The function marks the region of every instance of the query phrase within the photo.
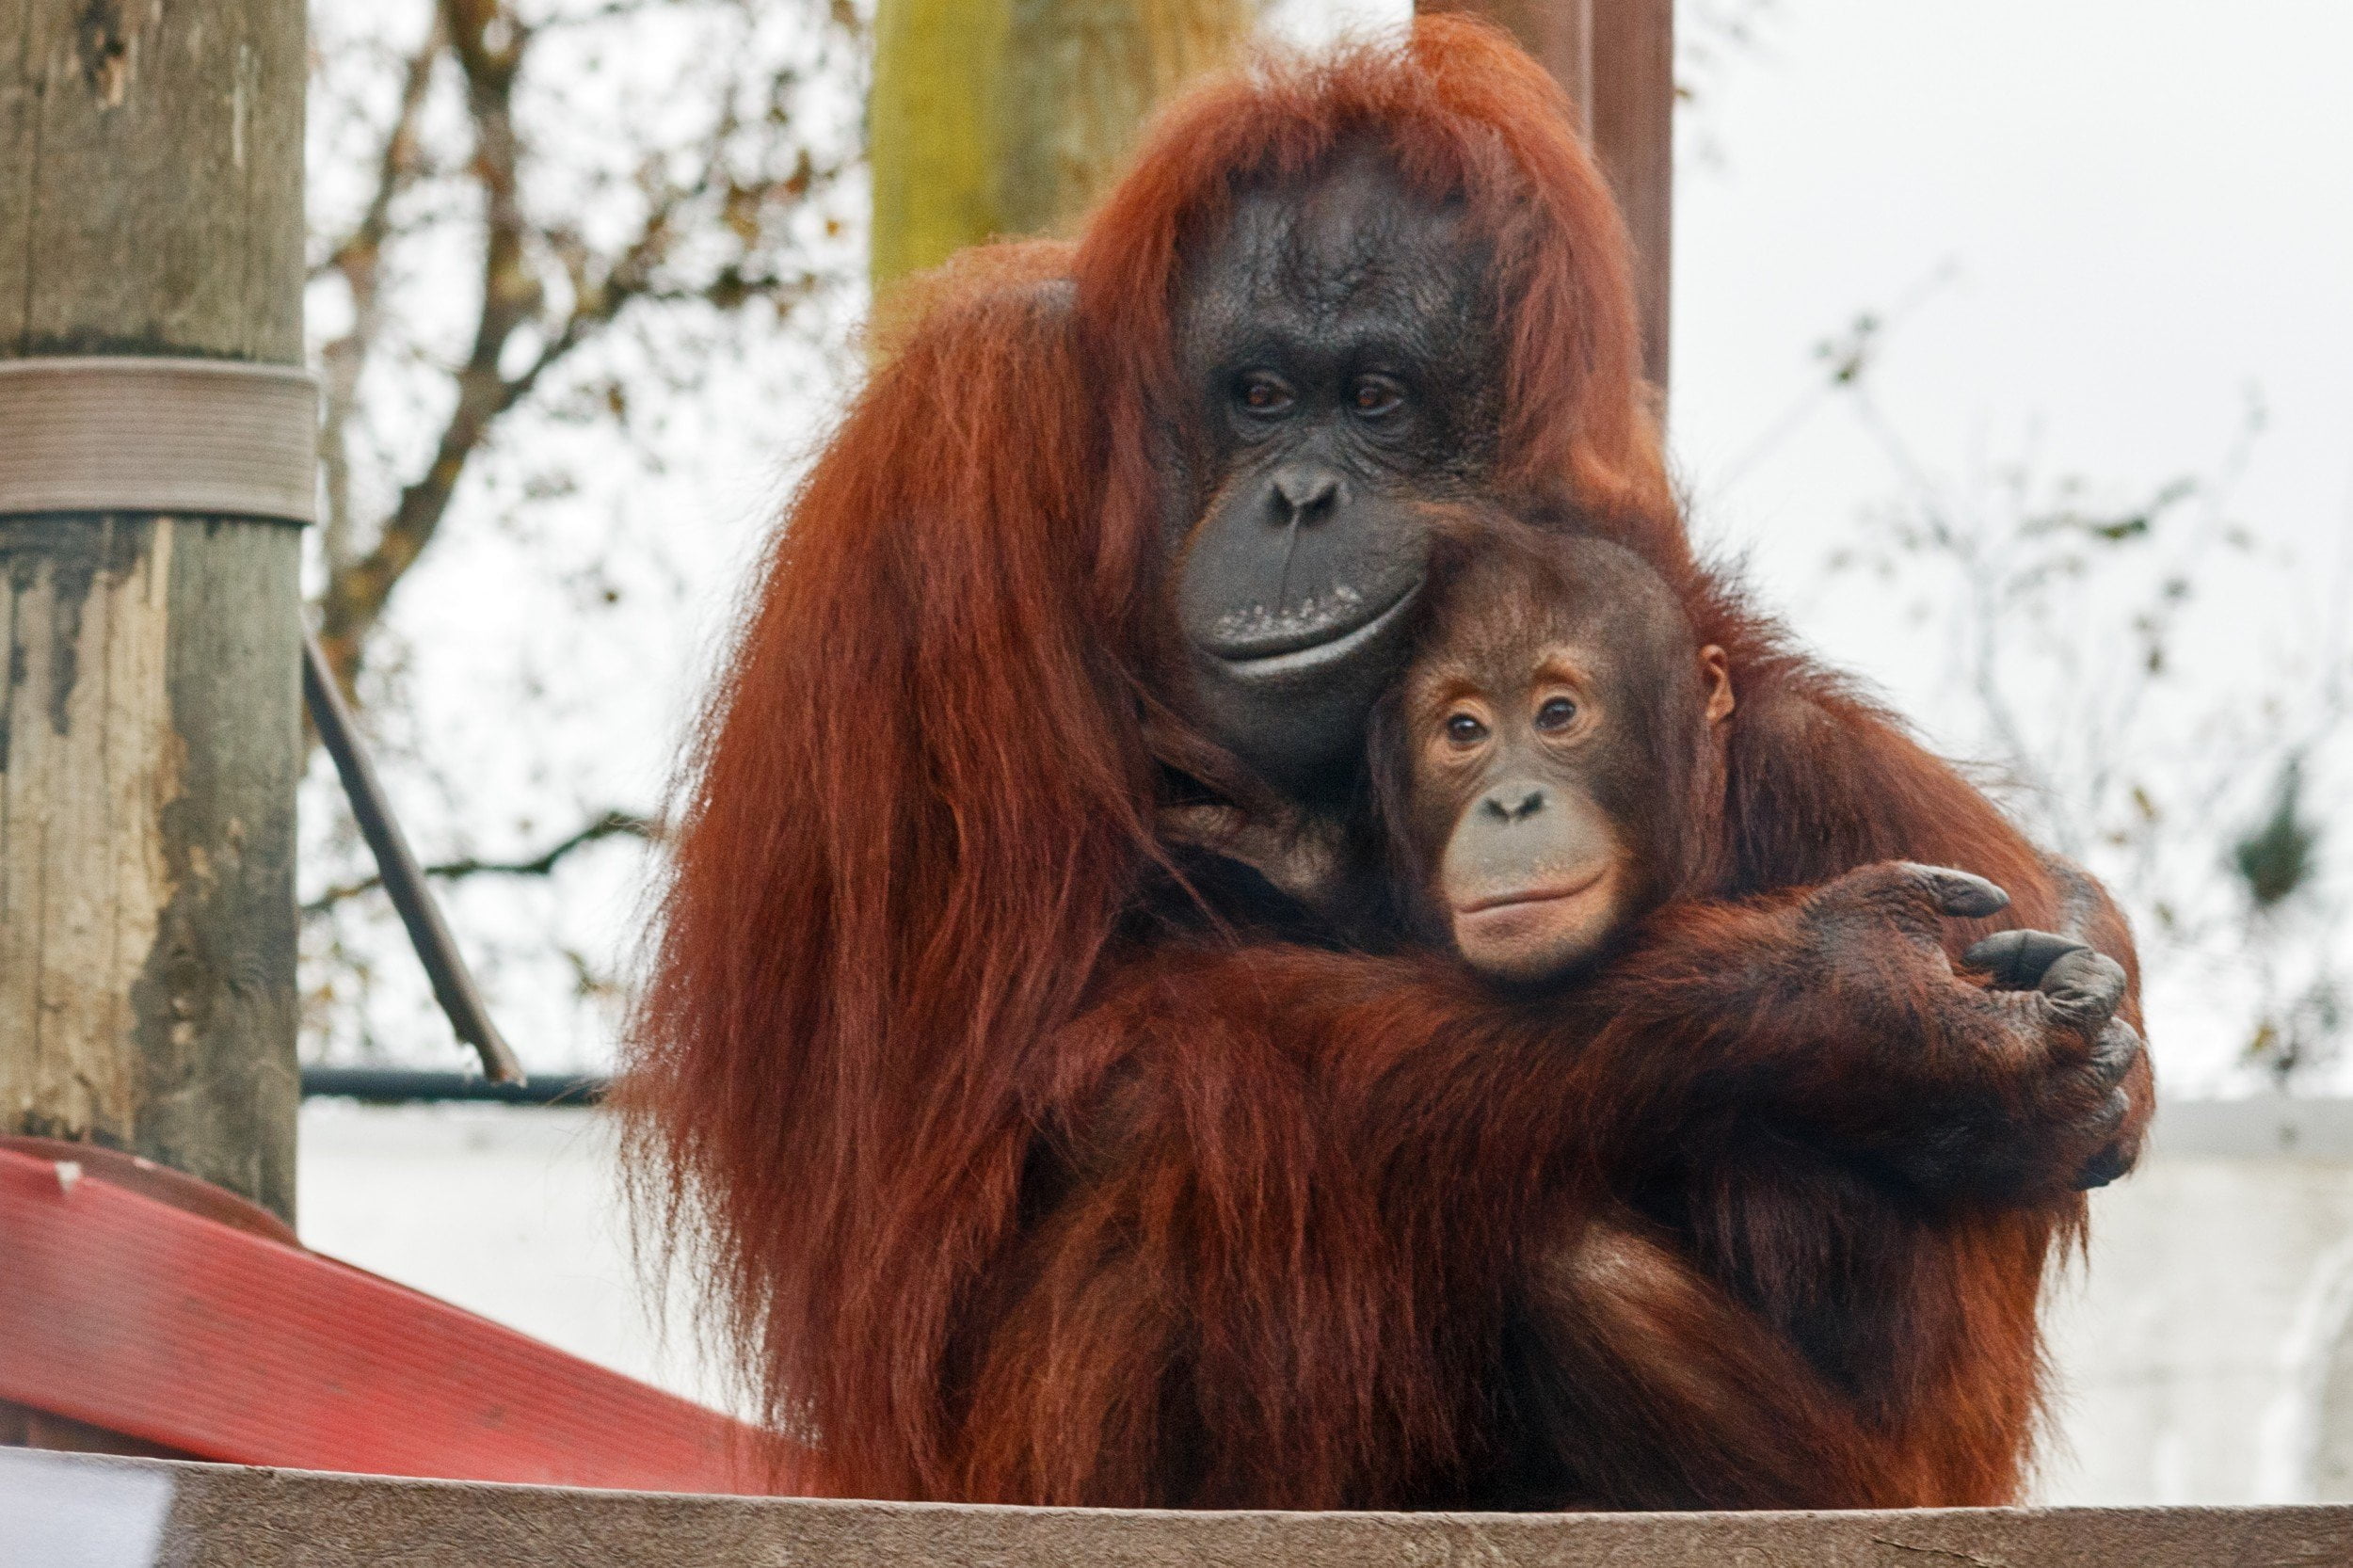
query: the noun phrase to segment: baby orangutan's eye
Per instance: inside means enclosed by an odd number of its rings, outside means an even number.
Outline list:
[[[1571,698],[1564,696],[1554,696],[1543,702],[1534,718],[1534,727],[1541,731],[1560,731],[1574,723],[1579,712],[1577,704]]]
[[[1460,746],[1469,746],[1477,744],[1488,735],[1488,728],[1475,716],[1466,712],[1458,712],[1446,719],[1445,729],[1449,740]]]

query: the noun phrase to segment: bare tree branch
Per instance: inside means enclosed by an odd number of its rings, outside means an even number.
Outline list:
[[[445,39],[438,12],[420,47],[408,62],[393,120],[386,135],[371,199],[353,231],[333,247],[318,271],[339,273],[344,280],[352,313],[349,330],[322,346],[324,398],[320,441],[328,506],[322,545],[331,571],[349,560],[353,527],[349,441],[351,421],[358,405],[360,381],[380,329],[380,267],[394,200],[412,184],[423,168],[417,123]]]
[[[538,280],[526,264],[512,101],[517,72],[531,35],[492,0],[442,0],[435,31],[446,39],[463,72],[476,142],[470,170],[482,190],[485,205],[481,302],[471,352],[456,376],[456,400],[425,473],[404,488],[394,514],[368,553],[333,568],[320,606],[320,642],[347,697],[352,696],[364,635],[379,616],[393,588],[429,545],[463,472],[498,413],[513,404],[497,366],[509,337],[536,312],[541,295]]]
[[[425,876],[445,880],[461,880],[485,875],[536,877],[551,875],[561,863],[582,848],[620,836],[657,841],[661,836],[660,824],[651,818],[618,810],[607,810],[534,856],[514,860],[488,860],[470,856],[423,867]],[[330,887],[300,906],[305,918],[325,914],[342,903],[381,888],[381,876],[374,875]]]
[[[330,514],[348,519],[347,428],[359,376],[377,328],[375,278],[393,197],[416,173],[414,122],[437,54],[452,55],[463,75],[474,145],[466,171],[482,198],[481,293],[470,350],[451,376],[456,395],[422,472],[402,488],[390,517],[364,553],[353,549],[348,522],[329,521],[328,580],[319,599],[319,641],[347,698],[352,697],[365,642],[400,583],[431,545],[469,466],[486,446],[499,419],[527,398],[549,371],[614,325],[633,303],[700,303],[727,312],[758,299],[787,309],[814,294],[825,280],[813,267],[779,271],[755,257],[767,208],[803,203],[834,184],[843,168],[819,166],[805,150],[782,178],[740,179],[728,168],[729,143],[746,128],[732,97],[723,102],[689,175],[673,179],[661,158],[647,160],[644,219],[628,241],[603,257],[569,228],[534,224],[522,200],[527,154],[514,118],[517,86],[539,26],[527,24],[502,0],[442,0],[426,47],[411,63],[402,102],[366,215],[330,264],[351,280],[356,312],[366,307],[328,370],[330,386]],[[738,254],[703,280],[666,277],[667,265],[691,236],[728,234]],[[552,318],[543,264],[560,269],[568,297]],[[645,8],[615,4],[566,24],[624,17]],[[504,373],[517,344],[539,342],[520,369]],[[781,127],[788,119],[773,90],[767,124]]]
[[[671,412],[693,400],[710,375],[768,374],[751,352],[824,350],[828,287],[858,273],[836,207],[842,176],[857,163],[858,8],[843,0],[328,0],[313,74],[328,154],[315,186],[312,265],[323,390],[322,468],[328,493],[314,607],[335,685],[349,696],[410,572],[492,526],[547,561],[547,587],[572,594],[601,585],[601,606],[678,590],[670,547],[622,522],[624,496],[583,494],[580,478],[616,478],[612,454],[582,440],[584,428],[613,430],[651,477],[676,457]],[[307,1028],[369,1048],[380,912],[362,897],[379,885],[340,842],[304,910]],[[424,868],[436,879],[548,877],[591,843],[657,836],[658,824],[616,809],[597,815],[543,850],[511,859],[468,856]],[[568,963],[577,999],[603,997],[610,965],[566,945],[562,912],[553,908],[532,973]],[[535,621],[497,632],[530,648],[520,675],[536,696],[547,692],[534,663],[554,631]],[[604,538],[572,534],[602,514],[615,520]],[[419,762],[428,770],[447,742],[425,736]],[[540,535],[520,508],[562,527],[564,537]],[[522,787],[543,793],[550,762]]]
[[[2233,568],[2284,574],[2269,584],[2241,578],[2235,592],[2269,592],[2285,607],[2300,598],[2293,555],[2262,552],[2234,507],[2266,417],[2255,397],[2217,466],[2125,490],[2043,472],[2032,449],[1991,475],[1952,481],[1932,471],[1872,394],[1871,332],[1859,329],[1844,351],[1824,354],[1826,381],[1895,472],[1902,500],[1868,513],[1863,560],[1842,548],[1830,567],[1872,566],[1888,584],[1926,567],[1916,616],[1945,640],[1947,690],[1961,698],[1971,740],[1991,744],[2005,782],[2024,786],[2037,830],[2111,882],[2169,968],[2197,970],[2205,1007],[2220,996],[2245,1018],[2241,1064],[2262,1068],[2282,1091],[2328,1071],[2353,1032],[2353,976],[2345,945],[2353,916],[2320,869],[2327,819],[2299,792],[2308,768],[2343,769],[2353,710],[2337,627],[2347,624],[2342,592],[2323,600],[2329,624],[2318,659],[2301,641],[2282,652],[2266,679],[2242,614],[2224,634],[2245,663],[2218,691],[2191,669],[2225,614]],[[2268,799],[2249,801],[2250,785],[2269,778]],[[2353,547],[2338,569],[2353,582]]]

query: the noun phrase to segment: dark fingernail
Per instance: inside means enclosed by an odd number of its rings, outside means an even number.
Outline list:
[[[2081,948],[2064,954],[2045,969],[2039,987],[2056,1002],[2082,1019],[2112,1014],[2124,999],[2128,980],[2121,965],[2089,948]]]
[[[1995,934],[1972,947],[1963,961],[1992,970],[1995,987],[2009,989],[2031,988],[2041,982],[2052,966],[2069,954],[2091,951],[2083,942],[2049,932],[2023,929]]]
[[[2112,1020],[2103,1032],[2095,1045],[2092,1060],[2092,1065],[2101,1081],[2112,1085],[2121,1081],[2144,1051],[2144,1045],[2137,1031],[2121,1020]]]
[[[2091,1158],[2077,1173],[2075,1182],[2076,1191],[2087,1191],[2102,1187],[2115,1181],[2129,1171],[2133,1162],[2132,1158],[2121,1145],[2111,1144]]]
[[[1964,918],[1982,918],[1998,912],[2009,904],[2009,899],[2006,891],[1986,878],[1950,868],[1929,867],[1922,870],[1943,914]]]
[[[2016,988],[2025,980],[2022,970],[2025,951],[2025,933],[2018,931],[1996,933],[1973,944],[1962,955],[1962,962],[1969,967],[1989,970],[1996,988]]]

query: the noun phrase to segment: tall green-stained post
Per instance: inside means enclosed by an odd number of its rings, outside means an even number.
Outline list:
[[[869,114],[873,191],[872,273],[878,290],[905,274],[937,264],[955,250],[997,236],[1065,232],[1115,176],[1153,107],[1189,78],[1235,59],[1251,36],[1257,11],[1251,0],[881,0],[875,25],[875,67]]]
[[[293,795],[299,763],[297,520],[309,513],[311,402],[302,377],[304,13],[302,0],[7,0],[0,7],[0,1129],[122,1146],[292,1213],[296,1109]]]

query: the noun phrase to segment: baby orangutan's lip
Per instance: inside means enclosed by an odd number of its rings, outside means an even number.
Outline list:
[[[1463,917],[1525,904],[1571,899],[1589,891],[1607,875],[1608,867],[1596,871],[1580,882],[1567,886],[1542,886],[1534,888],[1517,888],[1459,904],[1455,907],[1456,915]]]

